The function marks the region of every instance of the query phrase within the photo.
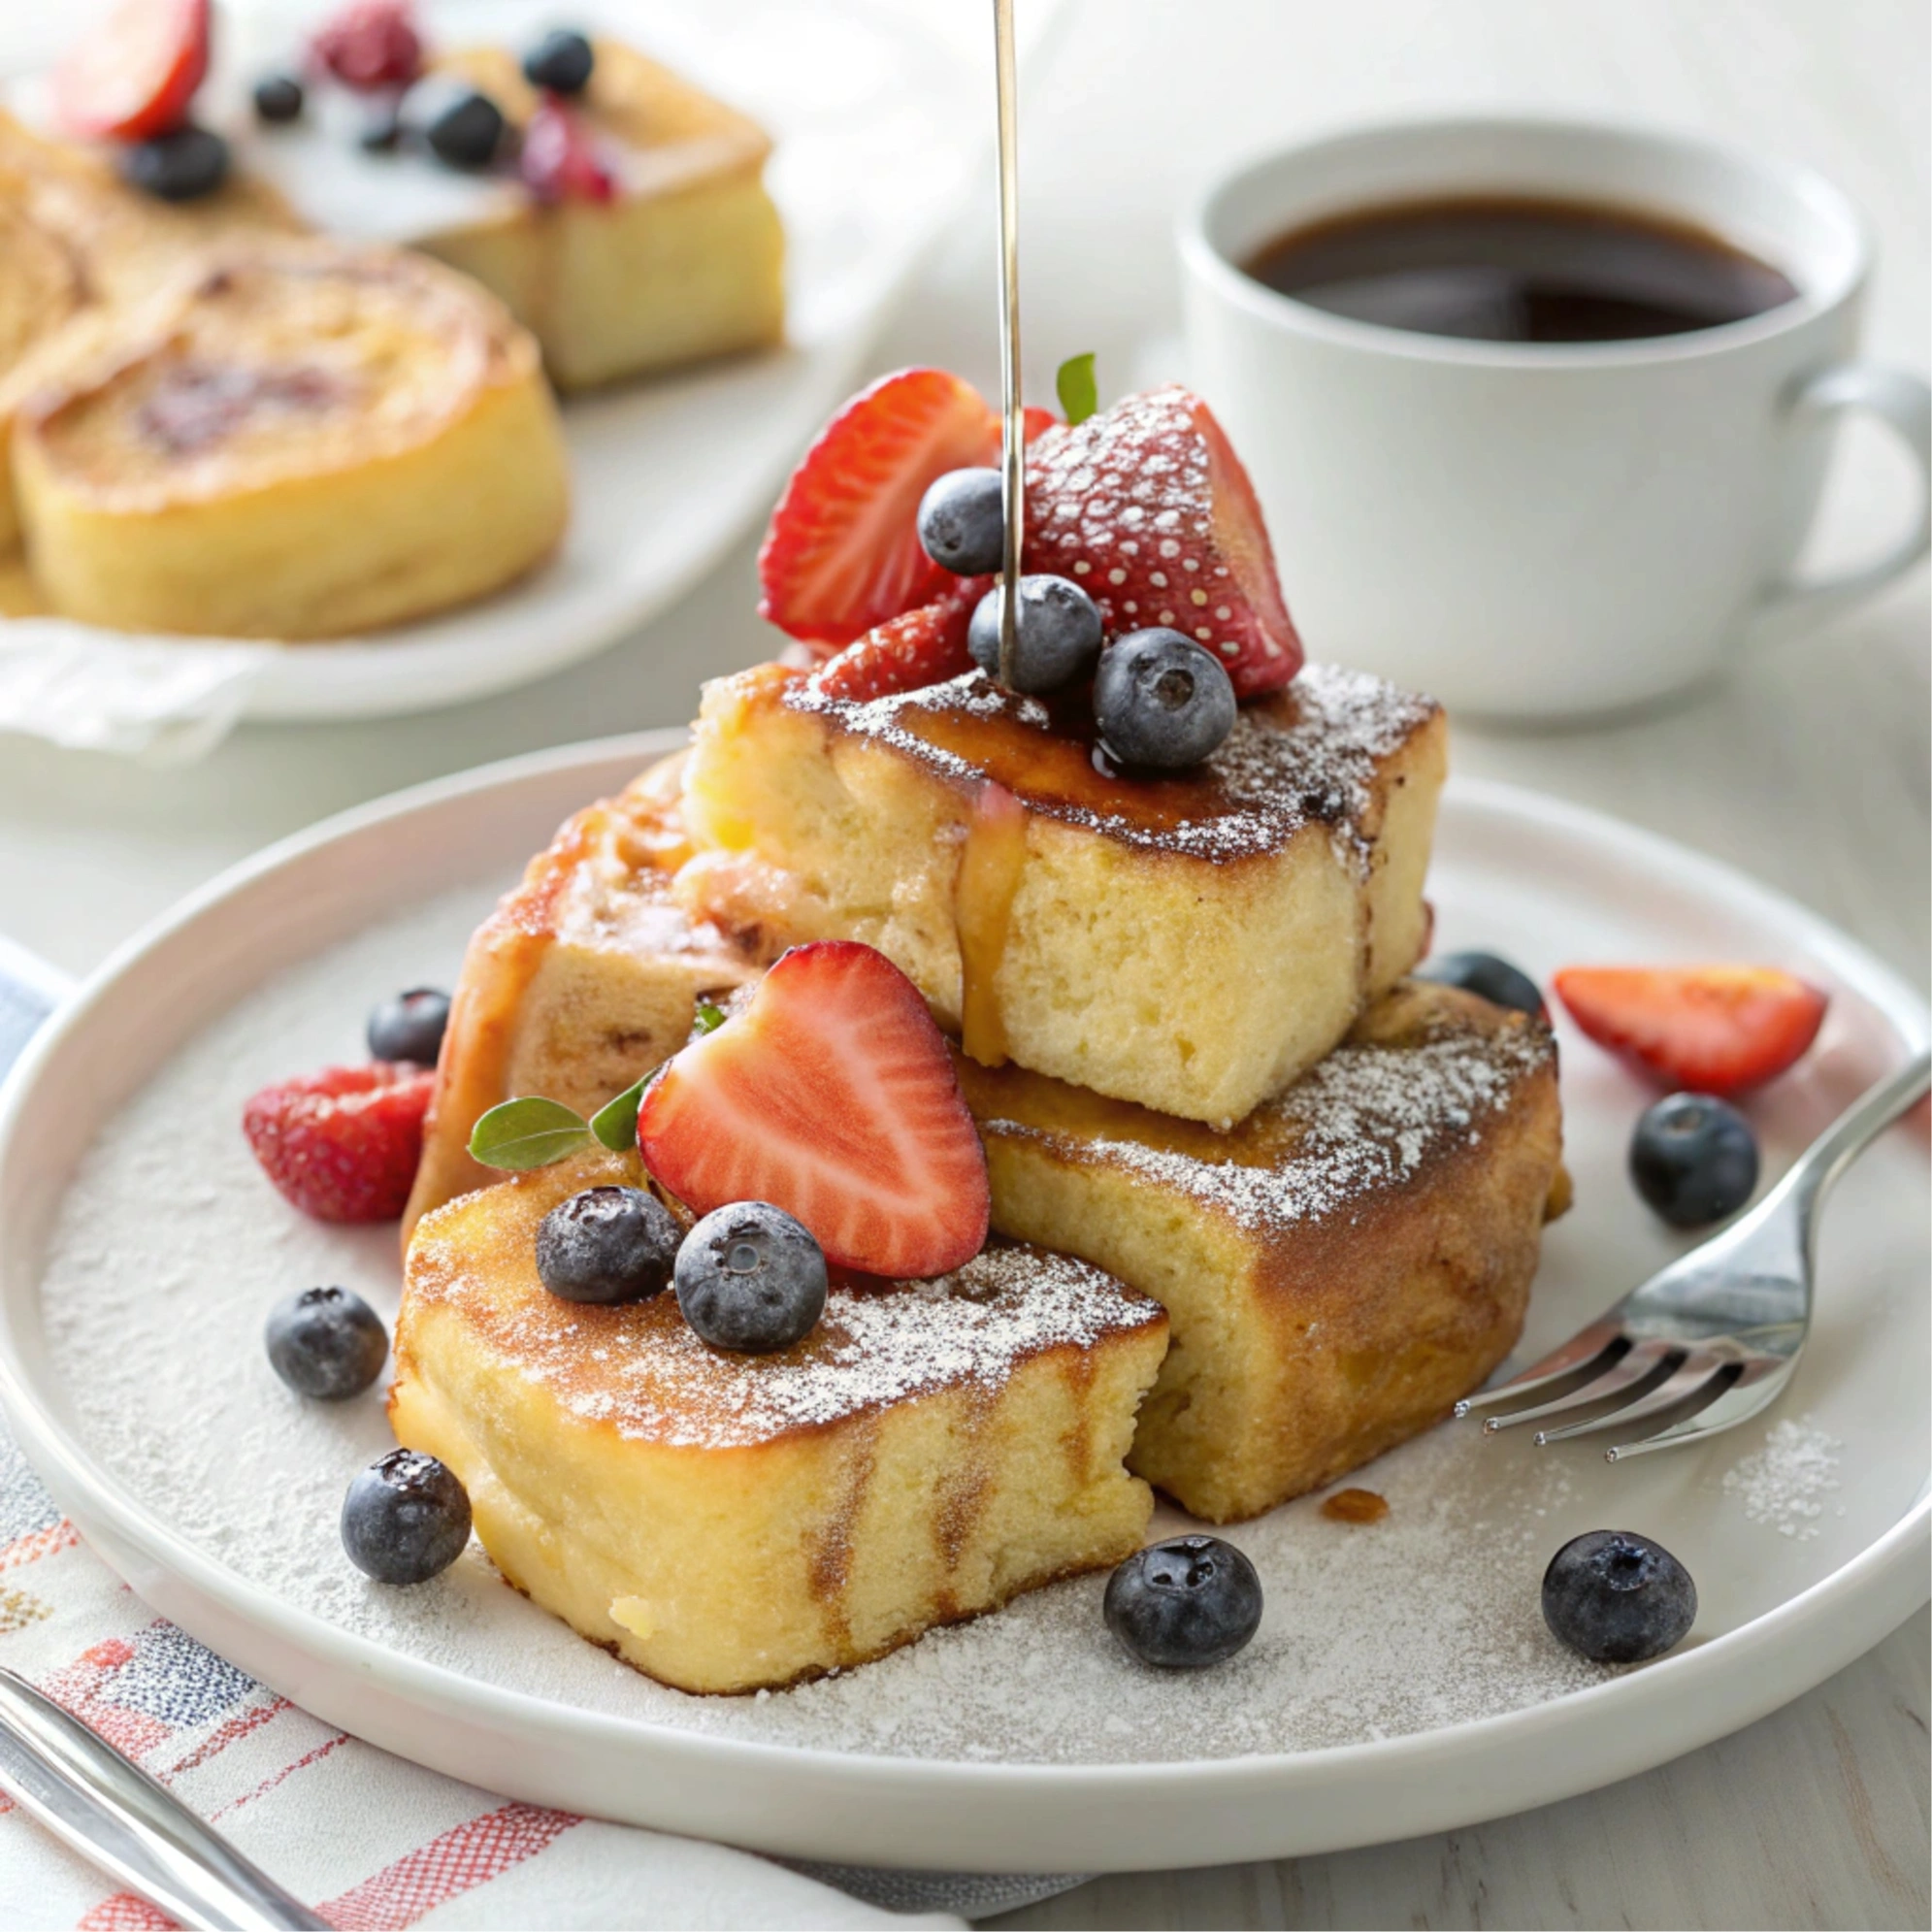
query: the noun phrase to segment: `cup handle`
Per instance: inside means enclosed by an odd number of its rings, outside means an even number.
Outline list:
[[[1755,613],[1754,623],[1782,630],[1816,623],[1869,597],[1932,549],[1932,388],[1917,375],[1887,366],[1861,362],[1831,366],[1803,380],[1785,405],[1792,414],[1821,416],[1861,409],[1887,423],[1916,457],[1920,471],[1920,505],[1916,524],[1877,558],[1835,574],[1815,578],[1787,577],[1768,587]]]

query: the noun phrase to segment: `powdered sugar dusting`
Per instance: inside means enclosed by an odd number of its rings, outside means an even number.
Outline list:
[[[548,1295],[533,1281],[508,1287],[476,1273],[479,1257],[462,1244],[460,1209],[446,1238],[435,1239],[436,1223],[419,1241],[410,1267],[426,1297],[470,1312],[516,1371],[551,1388],[568,1408],[587,1421],[609,1422],[626,1437],[680,1447],[738,1447],[830,1425],[924,1394],[967,1385],[996,1392],[1023,1361],[1061,1347],[1084,1349],[1160,1320],[1157,1306],[1085,1262],[1014,1244],[997,1244],[952,1274],[897,1289],[833,1289],[819,1327],[801,1347],[766,1358],[711,1350],[694,1334],[670,1296],[618,1309],[584,1309]]]
[[[1840,1487],[1836,1472],[1843,1444],[1804,1417],[1780,1419],[1768,1431],[1763,1447],[1726,1471],[1720,1481],[1723,1491],[1740,1499],[1748,1521],[1770,1527],[1788,1539],[1805,1540],[1816,1538],[1828,1508],[1842,1515],[1843,1505],[1834,1505],[1830,1498]]]
[[[1490,1031],[1454,1026],[1409,1046],[1345,1044],[1241,1128],[1227,1159],[1118,1138],[1076,1136],[1005,1119],[984,1123],[986,1133],[1048,1141],[1063,1158],[1129,1169],[1226,1214],[1252,1231],[1266,1233],[1339,1213],[1410,1181],[1431,1156],[1478,1138],[1505,1111],[1523,1080],[1555,1059],[1548,1030],[1526,1026]],[[1279,1161],[1260,1165],[1250,1149],[1279,1143],[1294,1150]]]
[[[1134,846],[1222,862],[1274,852],[1312,823],[1328,827],[1347,860],[1361,867],[1372,842],[1366,828],[1378,770],[1437,710],[1434,702],[1359,671],[1310,664],[1280,696],[1243,706],[1225,743],[1184,781],[1121,778],[1117,789],[1126,797],[1143,785],[1150,800],[1181,781],[1199,794],[1199,810],[1180,819],[1109,808],[1021,781],[1013,786],[1030,810]],[[1047,735],[1049,713],[1037,701],[1005,693],[978,671],[940,684],[865,702],[832,699],[803,679],[785,691],[786,705],[821,715],[959,780],[984,777],[986,768],[957,749],[936,743],[918,727],[918,712],[1009,720]]]
[[[1242,529],[1252,508],[1243,477],[1216,476],[1217,462],[1238,468],[1202,404],[1186,389],[1168,386],[1128,397],[1077,425],[1049,429],[1028,450],[1027,570],[1070,573],[1092,594],[1109,633],[1155,625],[1174,628],[1216,653],[1228,668],[1238,695],[1248,696],[1278,681],[1277,666],[1297,644],[1271,568],[1254,553],[1266,547],[1257,529]]]

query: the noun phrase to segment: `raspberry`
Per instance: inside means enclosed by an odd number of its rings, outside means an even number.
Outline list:
[[[312,49],[316,59],[345,86],[362,91],[405,87],[418,77],[422,68],[423,46],[407,0],[358,0],[326,22],[313,37]]]
[[[337,1223],[376,1222],[399,1218],[407,1202],[420,1155],[424,1118],[434,1087],[435,1072],[409,1064],[378,1062],[360,1066],[339,1067],[267,1087],[246,1101],[243,1130],[258,1161],[278,1191],[298,1209],[317,1219]]]
[[[598,156],[588,129],[566,103],[553,95],[544,97],[532,114],[523,134],[519,170],[526,184],[540,201],[551,202],[574,199],[603,203],[613,199],[616,182]]]

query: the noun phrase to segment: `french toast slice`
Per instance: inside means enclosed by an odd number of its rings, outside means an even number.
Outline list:
[[[76,360],[63,358],[19,405],[11,441],[16,500],[33,579],[52,609],[87,622],[135,631],[307,639],[381,627],[484,595],[531,570],[555,548],[567,521],[569,485],[560,426],[533,341],[487,292],[441,264],[404,251],[267,234],[235,239],[195,259],[180,279],[151,301],[110,310],[104,330]]]
[[[995,1245],[955,1273],[923,1283],[834,1287],[820,1326],[802,1344],[773,1356],[737,1355],[707,1347],[687,1326],[671,1293],[615,1308],[574,1304],[548,1293],[536,1272],[533,1242],[543,1213],[583,1186],[639,1183],[637,1159],[599,1153],[468,1195],[424,1219],[409,1244],[389,1415],[402,1443],[440,1457],[467,1488],[479,1538],[508,1582],[650,1676],[690,1692],[732,1692],[783,1685],[879,1656],[936,1625],[983,1613],[1054,1579],[1117,1563],[1139,1545],[1153,1505],[1148,1487],[1124,1469],[1135,1413],[1165,1351],[1167,1319],[1159,1306],[1086,1263],[1016,1245]]]
[[[754,933],[729,933],[707,922],[690,920],[671,898],[672,873],[690,854],[677,811],[681,754],[653,766],[620,795],[574,814],[474,935],[453,999],[416,1180],[404,1221],[406,1239],[421,1215],[465,1192],[496,1183],[501,1175],[472,1161],[467,1148],[474,1124],[488,1109],[517,1095],[542,1095],[589,1115],[687,1043],[701,1000],[725,1000],[776,954]]]
[[[1168,777],[1115,775],[1090,741],[1058,726],[1040,703],[1003,692],[980,673],[865,704],[827,697],[806,675],[770,665],[708,685],[684,777],[684,819],[698,853],[679,874],[678,897],[696,916],[799,939],[848,937],[876,946],[908,975],[976,1062],[1017,1064],[1181,1118],[1227,1128],[1288,1084],[1337,1044],[1365,1003],[1413,966],[1426,939],[1423,889],[1447,750],[1441,707],[1359,672],[1309,666],[1287,690],[1245,705],[1228,739],[1196,771]]]
[[[295,220],[276,194],[260,182],[236,179],[197,201],[168,204],[118,181],[105,154],[44,137],[0,108],[0,555],[17,548],[21,536],[7,447],[20,402],[87,353],[120,308],[153,298],[181,274],[185,262],[205,248],[238,237],[293,230]],[[32,609],[43,607],[37,593],[28,593]]]
[[[763,177],[772,142],[757,122],[620,41],[598,36],[591,79],[569,111],[611,180],[609,198],[540,200],[512,176],[463,177],[425,162],[361,152],[350,127],[330,125],[327,100],[295,127],[237,129],[242,168],[273,183],[318,229],[417,247],[484,283],[540,341],[546,372],[559,389],[572,390],[779,343],[784,327],[783,229]],[[430,65],[477,87],[497,104],[520,139],[540,100],[508,46],[477,45],[440,51]]]
[[[1004,1233],[1086,1258],[1162,1301],[1172,1319],[1172,1346],[1140,1418],[1130,1466],[1195,1515],[1217,1523],[1252,1516],[1335,1478],[1434,1424],[1504,1359],[1521,1331],[1548,1206],[1560,1199],[1561,1136],[1555,1044],[1547,1024],[1432,982],[1406,981],[1368,1008],[1339,1049],[1225,1135],[1011,1066],[988,1070],[960,1056],[960,1078],[989,1156],[994,1225]]]

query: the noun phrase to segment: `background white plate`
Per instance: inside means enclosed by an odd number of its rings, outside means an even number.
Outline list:
[[[990,35],[976,14],[965,55],[950,22],[865,0],[580,0],[571,19],[623,35],[763,122],[777,143],[767,175],[787,231],[788,323],[784,348],[573,398],[563,409],[573,484],[573,516],[561,554],[524,582],[477,605],[379,635],[295,646],[171,640],[163,647],[58,618],[0,624],[11,666],[0,660],[0,725],[109,748],[148,749],[142,719],[203,721],[184,748],[201,752],[237,715],[278,720],[339,719],[433,709],[514,686],[587,657],[664,608],[707,571],[738,532],[769,509],[790,466],[855,381],[880,328],[960,201],[991,141]],[[525,0],[454,0],[427,10],[436,38],[525,41],[541,18]],[[237,22],[260,59],[285,58],[299,32],[252,17]],[[1036,45],[1058,6],[1049,0],[1028,11],[1028,43]],[[107,721],[121,689],[119,737]],[[273,11],[312,21],[315,7]]]
[[[0,1390],[23,1447],[96,1548],[160,1611],[316,1714],[376,1742],[514,1795],[809,1856],[956,1868],[1097,1870],[1219,1862],[1389,1840],[1511,1812],[1628,1775],[1752,1719],[1851,1659],[1926,1598],[1926,1176],[1922,1119],[1873,1149],[1825,1216],[1820,1317],[1796,1386],[1774,1416],[1703,1448],[1608,1469],[1586,1445],[1548,1453],[1442,1428],[1357,1477],[1389,1494],[1394,1512],[1373,1530],[1326,1523],[1306,1500],[1230,1533],[1256,1555],[1270,1595],[1261,1638],[1233,1666],[1195,1679],[1157,1679],[1121,1659],[1097,1622],[1098,1579],[1076,1580],[840,1679],[767,1699],[687,1699],[628,1672],[498,1584],[477,1552],[422,1590],[386,1593],[353,1576],[335,1546],[334,1514],[346,1476],[388,1439],[375,1399],[331,1409],[288,1398],[261,1363],[258,1323],[271,1298],[316,1279],[347,1280],[391,1307],[396,1265],[390,1230],[327,1230],[287,1212],[252,1171],[235,1126],[242,1097],[266,1078],[354,1052],[365,1006],[397,985],[452,975],[467,925],[568,809],[626,777],[662,737],[548,754],[431,787],[323,826],[219,881],[107,966],[22,1063],[0,1108]],[[1794,906],[1696,856],[1531,794],[1466,784],[1449,794],[1431,886],[1445,946],[1492,943],[1541,976],[1567,960],[1728,955],[1790,963],[1835,991],[1820,1048],[1754,1109],[1772,1171],[1926,1029],[1919,1002],[1857,948]],[[1621,1168],[1641,1091],[1596,1051],[1566,1035],[1564,1088],[1579,1208],[1550,1232],[1524,1353],[1547,1346],[1676,1246],[1635,1204]],[[1677,1655],[1621,1676],[1578,1665],[1541,1631],[1535,1585],[1550,1552],[1586,1526],[1654,1533],[1689,1563],[1703,1595],[1697,1629]]]

